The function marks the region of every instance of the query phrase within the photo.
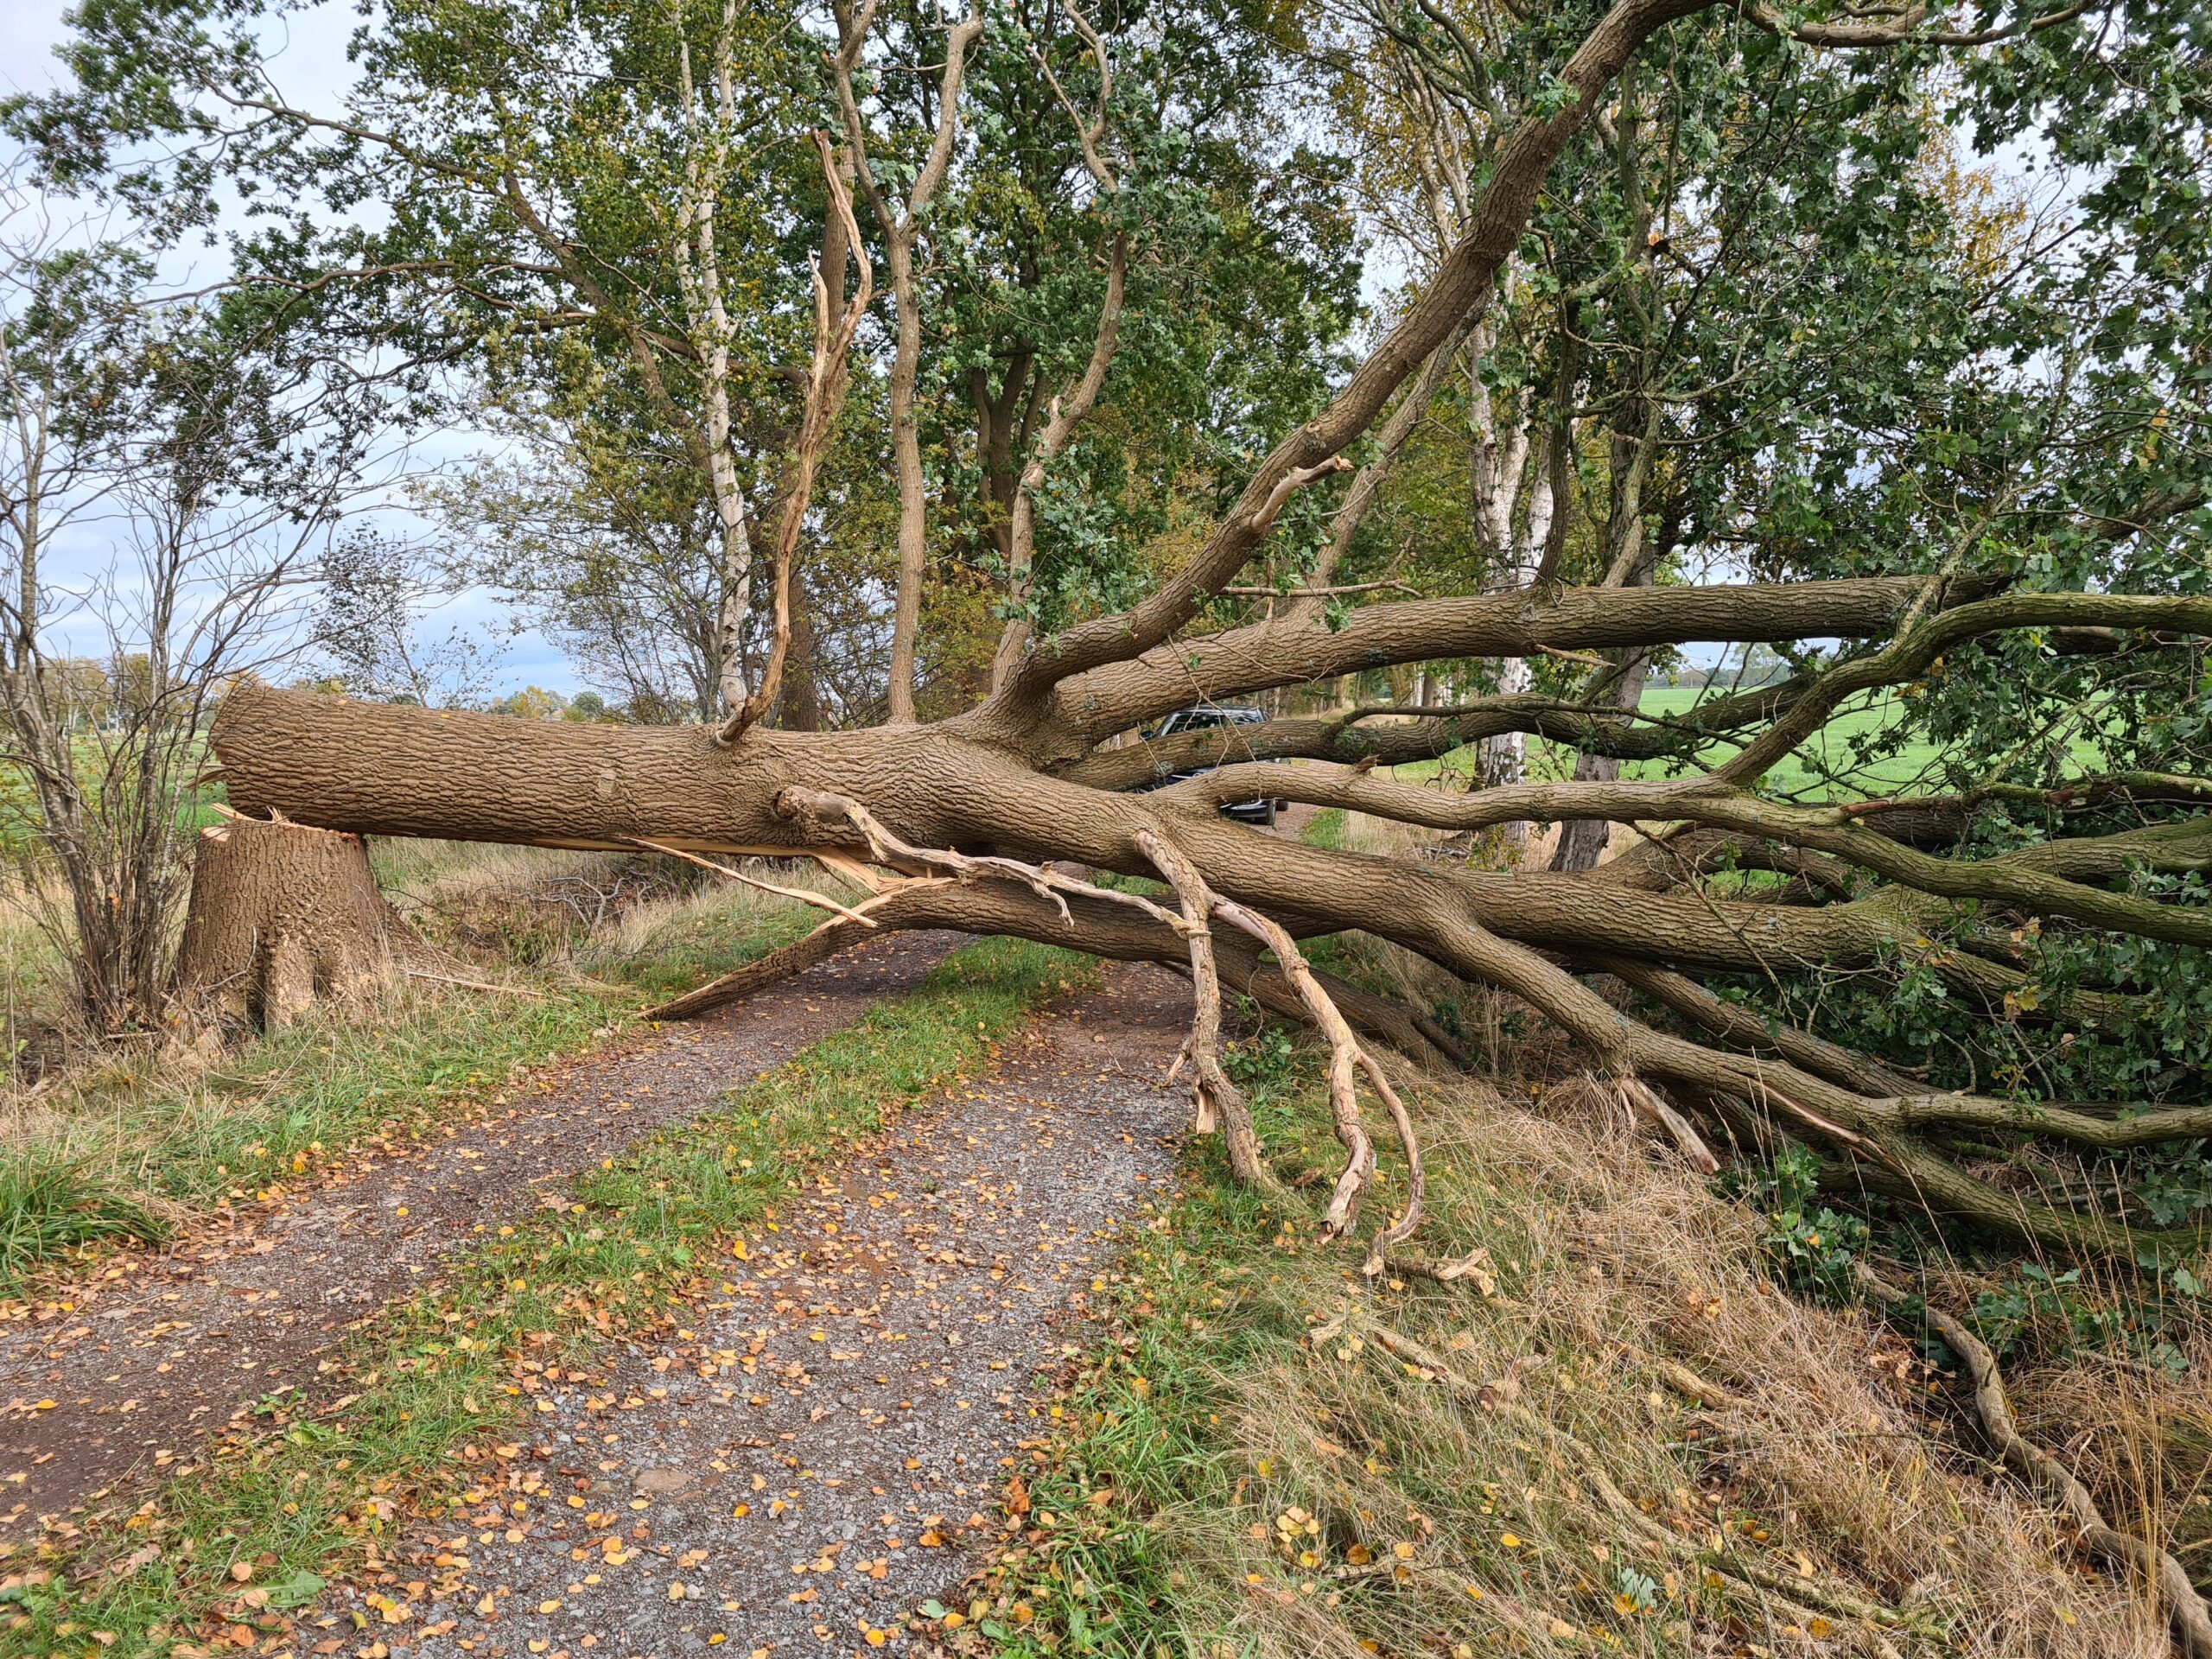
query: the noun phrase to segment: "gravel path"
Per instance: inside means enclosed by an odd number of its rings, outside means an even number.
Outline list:
[[[69,1312],[10,1329],[0,1343],[0,1541],[26,1535],[44,1517],[99,1498],[131,1474],[188,1462],[199,1437],[284,1384],[312,1385],[317,1357],[473,1234],[539,1206],[573,1174],[665,1124],[689,1118],[884,999],[906,994],[960,941],[957,934],[911,933],[856,948],[714,1014],[534,1072],[486,1116],[358,1161],[333,1186],[247,1211],[228,1228],[195,1231],[118,1287],[87,1287]]]
[[[1007,1050],[1001,1071],[955,1101],[908,1114],[879,1148],[825,1175],[782,1217],[772,1254],[760,1248],[677,1348],[619,1353],[602,1370],[556,1378],[535,1438],[472,1496],[466,1531],[416,1535],[375,1587],[340,1611],[366,1611],[373,1637],[435,1659],[607,1656],[866,1654],[903,1648],[907,1611],[963,1579],[1023,1455],[1051,1427],[1032,1402],[1033,1373],[1058,1358],[1106,1241],[1171,1182],[1185,1102],[1163,1078],[1188,1021],[1188,987],[1159,968],[1112,966],[1104,988],[1046,1014]]]

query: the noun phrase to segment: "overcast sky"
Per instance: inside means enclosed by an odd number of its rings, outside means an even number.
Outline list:
[[[531,684],[569,693],[582,688],[574,669],[559,652],[535,632],[512,637],[497,607],[483,593],[464,594],[424,625],[433,637],[459,627],[496,653],[498,666],[493,690],[504,693]],[[275,56],[274,73],[286,93],[305,103],[328,105],[346,79],[345,44],[358,20],[352,3],[325,3],[283,20],[283,43]],[[62,19],[71,0],[0,0],[0,38],[9,48],[0,54],[0,90],[35,92],[57,85],[63,72],[52,54],[68,32]],[[96,524],[87,524],[58,550],[69,571],[69,586],[85,588],[109,581],[117,566],[112,548]],[[414,463],[464,464],[480,444],[472,434],[435,436],[417,449]],[[54,649],[96,652],[104,635],[89,617],[79,617],[57,629]],[[404,527],[419,531],[419,522]]]

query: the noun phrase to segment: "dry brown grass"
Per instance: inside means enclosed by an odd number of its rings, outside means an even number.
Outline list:
[[[1131,1358],[1188,1402],[1185,1414],[1106,1381],[1089,1481],[1143,1491],[1147,1557],[1170,1564],[1146,1639],[1205,1656],[1582,1654],[1884,1653],[2153,1659],[2169,1651],[2164,1618],[2138,1587],[2096,1576],[2052,1513],[1988,1462],[1913,1348],[1867,1313],[1809,1306],[1778,1289],[1761,1248],[1763,1224],[1605,1114],[1564,1108],[1545,1118],[1473,1083],[1426,1088],[1420,1110],[1435,1167],[1424,1249],[1438,1258],[1485,1249],[1493,1293],[1401,1274],[1370,1288],[1344,1251],[1305,1247],[1305,1210],[1252,1223],[1249,1203],[1210,1184],[1176,1217],[1174,1247],[1150,1250],[1136,1306],[1154,1347]],[[1382,1350],[1378,1326],[1414,1338],[1489,1397],[1478,1403]],[[1325,1133],[1304,1106],[1292,1132],[1320,1154]]]

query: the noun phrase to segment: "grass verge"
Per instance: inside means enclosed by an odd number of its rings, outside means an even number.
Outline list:
[[[2088,1573],[2055,1519],[1928,1425],[1929,1374],[1918,1354],[1869,1319],[1811,1308],[1779,1292],[1764,1254],[1761,1218],[1663,1166],[1584,1103],[1541,1119],[1465,1081],[1422,1089],[1418,1107],[1432,1162],[1423,1250],[1472,1265],[1449,1285],[1399,1273],[1367,1285],[1351,1252],[1309,1244],[1335,1160],[1311,1054],[1300,1052],[1247,1082],[1291,1195],[1270,1199],[1233,1185],[1211,1151],[1109,1286],[1110,1327],[1060,1408],[1075,1429],[1070,1441],[1029,1450],[1024,1533],[938,1626],[951,1652],[1024,1659],[1047,1653],[1251,1659],[1325,1655],[1943,1653],[2145,1656],[2165,1651],[2163,1625],[2136,1590]]]
[[[1085,958],[1015,941],[988,941],[958,950],[906,998],[883,1005],[732,1096],[725,1109],[654,1135],[574,1184],[561,1209],[506,1229],[451,1263],[446,1277],[358,1335],[333,1363],[325,1396],[305,1402],[289,1394],[262,1401],[252,1421],[134,1509],[66,1526],[0,1564],[0,1656],[203,1655],[288,1635],[289,1608],[312,1600],[335,1570],[375,1569],[398,1526],[411,1514],[439,1515],[522,1454],[511,1442],[550,1366],[575,1363],[609,1337],[671,1328],[692,1300],[715,1292],[714,1262],[747,1229],[768,1224],[807,1171],[874,1138],[908,1105],[990,1065],[996,1043],[1092,971]],[[427,1609],[385,1596],[381,1617],[395,1628],[419,1624]]]
[[[81,1077],[21,1115],[8,1167],[0,1176],[0,1295],[20,1294],[43,1273],[81,1263],[85,1252],[123,1236],[156,1239],[186,1216],[273,1198],[365,1140],[391,1140],[452,1117],[522,1067],[587,1046],[618,1017],[629,995],[588,982],[569,982],[531,998],[397,991],[368,1018],[314,1020],[264,1037],[204,1068],[179,1064],[147,1076]]]
[[[801,935],[817,918],[809,908],[721,884],[633,907],[598,933],[576,932],[551,959],[514,950],[485,971],[539,964],[515,981],[535,995],[501,995],[404,982],[357,1014],[326,1014],[218,1054],[173,1047],[73,1071],[35,1094],[0,1099],[0,1134],[10,1149],[0,1166],[0,1298],[16,1295],[124,1239],[157,1239],[189,1216],[271,1199],[367,1141],[392,1141],[467,1113],[520,1069],[590,1047],[645,998],[657,999],[763,955]],[[386,877],[423,918],[463,913],[496,938],[538,940],[546,906],[515,898],[547,872],[509,849],[429,845],[384,856]],[[579,881],[591,867],[576,855],[552,874]]]

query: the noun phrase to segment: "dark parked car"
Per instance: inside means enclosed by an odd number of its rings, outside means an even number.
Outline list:
[[[1262,723],[1267,717],[1262,710],[1252,708],[1205,705],[1183,708],[1170,713],[1144,735],[1149,741],[1202,729]],[[1218,809],[1223,814],[1243,823],[1270,827],[1287,803],[1272,798],[1224,804]],[[1212,765],[1163,772],[1149,787],[1159,788],[1216,770]]]

